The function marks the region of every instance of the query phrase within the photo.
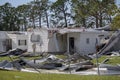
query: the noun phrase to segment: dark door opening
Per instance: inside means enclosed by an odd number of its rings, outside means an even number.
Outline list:
[[[75,50],[74,37],[70,37],[69,40],[69,50],[70,54],[74,54]]]
[[[6,39],[6,51],[8,51],[12,49],[12,40],[10,39]]]

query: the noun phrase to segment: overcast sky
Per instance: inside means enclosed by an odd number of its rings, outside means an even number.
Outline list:
[[[6,3],[7,2],[11,3],[13,7],[14,5],[15,7],[19,5],[28,3],[29,2],[34,0],[0,0],[0,5],[2,5]],[[119,5],[120,4],[120,0],[115,0],[118,2],[115,4]],[[57,0],[51,0],[53,2]]]
[[[19,5],[29,3],[31,1],[35,1],[33,0],[0,0],[0,5],[2,5],[6,3],[7,2],[11,3],[13,7],[14,5],[15,7]],[[52,1],[57,1],[55,0],[49,0]]]

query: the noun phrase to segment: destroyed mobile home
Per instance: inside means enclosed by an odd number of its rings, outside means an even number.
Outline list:
[[[4,52],[8,51],[12,49],[18,48],[24,50],[28,49],[27,48],[27,36],[26,32],[22,32],[10,31],[0,31],[0,52]]]
[[[120,48],[119,47],[119,41],[120,37],[118,37],[120,32],[119,31],[113,34],[106,43],[104,43],[106,40],[103,41],[103,39],[107,38],[109,35],[109,33],[107,32],[97,30],[89,29],[90,30],[84,29],[38,29],[36,30],[29,30],[28,33],[28,46],[27,51],[29,52],[31,52],[31,54],[29,54],[23,53],[27,50],[18,49],[10,50],[6,53],[2,53],[1,52],[0,57],[7,56],[9,57],[11,61],[4,60],[0,62],[0,69],[3,70],[15,70],[31,72],[44,73],[52,73],[67,74],[72,73],[70,74],[92,75],[96,75],[98,74],[98,70],[97,67],[99,68],[101,76],[102,75],[111,75],[120,74],[120,66],[119,64],[115,66],[107,64],[105,63],[109,60],[107,59],[105,60],[97,66],[90,61],[92,59],[97,57],[94,57],[94,53],[98,52],[96,53],[100,56],[99,57],[103,55],[108,55],[110,52],[110,55],[118,56]],[[62,53],[63,56],[66,56],[66,58],[59,58],[53,53]],[[38,56],[39,58],[32,59],[28,59],[25,57],[32,57],[30,56],[35,57],[33,56]],[[102,45],[102,48],[98,50],[98,45]],[[16,56],[17,58],[18,59],[14,59],[13,56]],[[104,46],[103,47],[103,42],[104,44]],[[115,47],[118,46],[117,48]],[[34,55],[37,54],[39,55]]]
[[[79,53],[84,55],[85,54],[95,53],[96,51],[96,46],[101,44],[101,40],[108,36],[109,34],[108,32],[104,31],[99,31],[92,29],[66,29],[68,28],[60,29],[57,28],[53,29],[46,29],[40,28],[42,29],[36,29],[28,31],[28,52],[34,52],[34,50],[37,52],[41,52],[56,53],[56,52],[61,53],[67,52],[72,53]],[[33,49],[34,46],[37,49]]]

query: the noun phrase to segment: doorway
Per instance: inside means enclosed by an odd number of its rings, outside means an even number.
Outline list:
[[[6,51],[8,51],[12,49],[12,40],[10,39],[6,39]]]
[[[75,46],[74,41],[75,40],[74,37],[70,37],[69,40],[69,50],[70,54],[74,54],[75,50]]]

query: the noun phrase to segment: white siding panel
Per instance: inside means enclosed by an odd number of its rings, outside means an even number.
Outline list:
[[[96,45],[95,47],[96,42],[96,38],[98,38],[97,35],[97,34],[88,33],[84,33],[82,34],[81,32],[80,37],[80,43],[79,47],[80,49],[79,48],[80,53],[85,53],[83,54],[87,53],[85,54],[91,53],[95,53],[96,51]],[[89,43],[86,42],[86,39],[89,39]]]
[[[27,49],[27,45],[20,45],[22,46],[18,45],[18,40],[23,40],[27,40],[27,35],[21,34],[23,35],[15,34],[8,34],[9,38],[12,39],[12,49],[19,48],[24,50]],[[26,41],[26,42],[27,42],[28,41]]]
[[[3,44],[3,43],[7,38],[8,40],[7,32],[3,31],[0,31],[0,52],[6,52],[6,48]]]
[[[44,43],[40,46],[39,42],[37,45],[36,43],[36,52],[47,52],[48,50],[48,34],[47,30],[42,29],[44,30],[41,29],[33,32],[28,32],[28,52],[33,52],[33,48],[32,47],[33,43],[31,41],[31,37],[32,33],[34,33],[40,35],[43,42]]]

